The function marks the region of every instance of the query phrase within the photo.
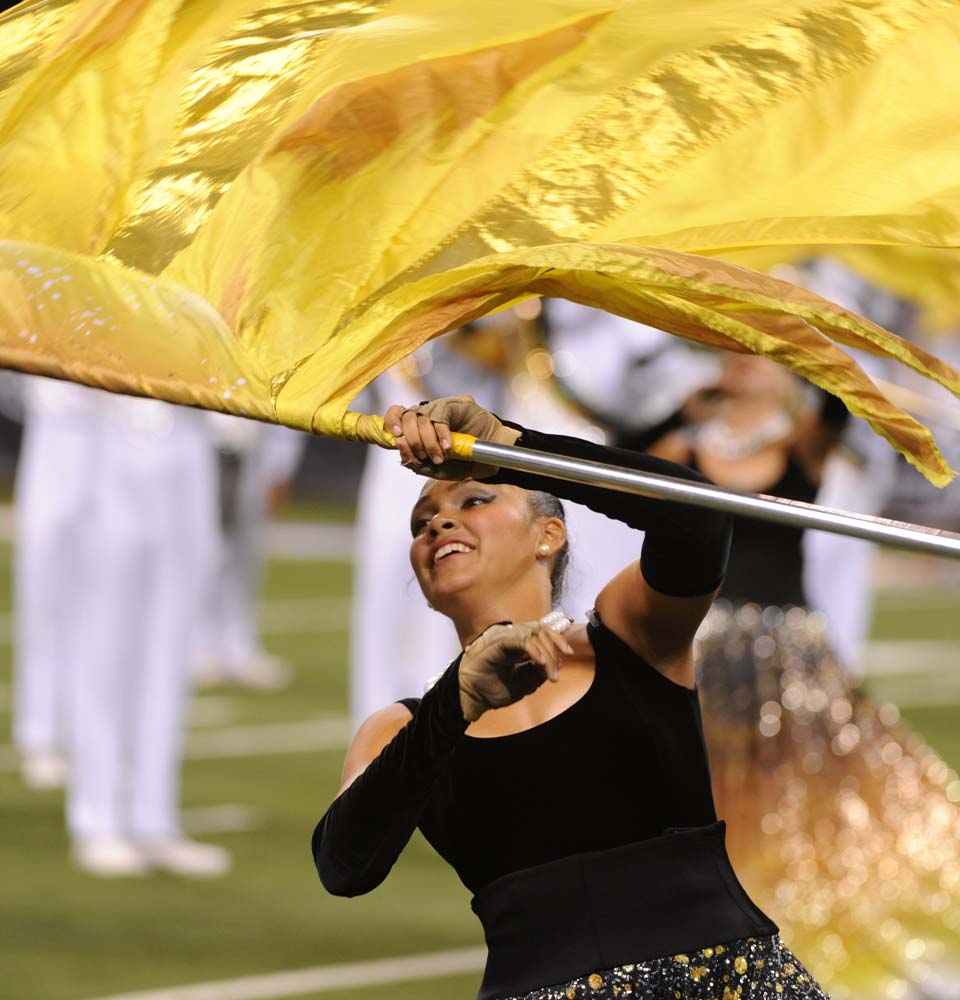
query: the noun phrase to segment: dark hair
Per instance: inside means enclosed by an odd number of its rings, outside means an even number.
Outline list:
[[[538,491],[527,491],[528,503],[531,510],[538,517],[555,517],[566,523],[564,507],[558,498],[546,492]],[[558,605],[562,595],[566,571],[569,563],[570,551],[569,541],[565,540],[563,545],[556,553],[551,571],[551,601],[554,608]]]

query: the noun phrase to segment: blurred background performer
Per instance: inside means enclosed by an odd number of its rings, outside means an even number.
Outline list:
[[[189,686],[189,659],[202,583],[206,572],[214,519],[213,470],[204,414],[152,400],[104,396],[99,404],[103,422],[89,542],[92,553],[88,590],[82,595],[83,632],[73,699],[73,764],[68,794],[68,825],[76,864],[93,875],[116,876],[144,874],[156,868],[187,876],[210,877],[226,873],[231,862],[225,850],[183,838],[179,822],[180,768]]]
[[[720,368],[716,351],[700,348],[653,327],[562,299],[545,299],[539,321],[526,327],[542,349],[531,358],[537,365],[547,364],[550,388],[592,424],[604,428],[620,447],[643,451],[648,444],[686,422],[685,407],[689,400],[715,381]]]
[[[25,782],[33,789],[59,787],[66,782],[69,751],[69,693],[72,689],[78,647],[85,627],[81,598],[89,590],[90,548],[89,526],[93,513],[100,435],[97,391],[73,384],[29,375],[22,379],[23,435],[15,485],[14,613],[15,617],[13,733]]]
[[[802,543],[805,593],[811,607],[823,613],[832,645],[842,665],[855,673],[861,671],[873,614],[874,599],[873,572],[876,556],[876,544],[863,540],[821,531],[804,531]],[[893,492],[898,464],[894,451],[860,419],[851,419],[824,464],[817,502],[826,507],[872,515],[880,515]]]
[[[219,505],[219,520],[215,530],[209,580],[205,589],[194,657],[194,675],[203,684],[235,683],[255,688],[273,689],[286,686],[290,680],[290,665],[263,649],[257,617],[257,599],[262,579],[265,533],[269,516],[283,506],[308,436],[288,428],[210,412],[206,416],[215,450]]]
[[[948,801],[944,785],[928,777],[933,754],[897,723],[893,706],[880,707],[854,687],[834,651],[824,615],[810,611],[804,584],[803,532],[763,521],[735,518],[733,549],[719,600],[710,611],[698,638],[698,673],[718,812],[729,817],[729,853],[745,884],[838,1000],[879,996],[892,979],[904,983],[902,997],[955,996],[960,977],[960,895],[949,874],[960,861],[960,810]],[[668,435],[652,452],[698,469],[722,486],[806,501],[817,499],[825,465],[844,432],[844,408],[824,393],[813,407],[799,380],[772,363],[753,356],[728,355],[713,395],[714,413],[702,423]]]

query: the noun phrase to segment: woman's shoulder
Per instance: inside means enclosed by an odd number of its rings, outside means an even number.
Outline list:
[[[398,699],[393,706],[387,706],[390,708],[399,705],[407,709],[411,717],[415,715],[422,699],[419,697],[408,697],[406,698]]]
[[[672,695],[696,691],[685,663],[680,670],[664,670],[653,664],[650,658],[635,648],[625,635],[619,634],[620,630],[605,623],[597,610],[593,609],[588,614],[587,636],[595,652],[597,674],[606,678],[615,677],[623,684],[632,687],[639,686]]]
[[[413,714],[412,710],[402,703],[394,703],[376,711],[363,722],[355,734],[346,754],[342,775],[341,792],[351,785],[410,720]]]

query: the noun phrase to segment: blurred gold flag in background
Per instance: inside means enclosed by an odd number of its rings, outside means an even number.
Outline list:
[[[819,297],[718,258],[757,261],[795,256],[797,246],[960,247],[960,3],[943,0],[672,0],[488,0],[480,6],[449,0],[43,0],[18,7],[0,20],[0,365],[273,421],[316,432],[386,442],[381,427],[345,411],[363,385],[428,339],[531,294],[562,296],[625,315],[702,343],[765,354],[836,394],[939,485],[951,475],[926,429],[889,402],[836,343],[889,355],[960,394],[960,374],[911,345]],[[933,299],[955,287],[950,270],[933,263],[918,263],[916,283]]]

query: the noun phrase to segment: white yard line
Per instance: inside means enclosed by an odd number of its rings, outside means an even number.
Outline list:
[[[960,643],[956,640],[889,640],[872,642],[867,645],[864,658],[863,672],[867,681],[873,675],[882,676],[933,673],[946,673],[960,667]]]
[[[270,557],[301,561],[348,561],[353,559],[355,533],[353,524],[335,522],[278,520],[269,523],[265,533],[265,548]],[[0,542],[13,542],[13,505],[1,504],[0,509]]]
[[[283,753],[345,749],[352,735],[350,720],[345,717],[329,717],[325,718],[283,723],[258,724],[192,732],[187,738],[187,759],[212,759]]]
[[[355,532],[353,524],[320,522],[273,521],[268,524],[265,534],[265,549],[269,557],[300,561],[353,561],[355,545]]]
[[[250,831],[262,825],[256,811],[246,806],[234,804],[219,805],[182,808],[180,815],[181,822],[184,832],[193,835],[204,835]]]
[[[888,606],[883,607],[881,613],[895,613],[909,605],[926,609],[946,609],[954,611],[960,610],[960,587],[954,584],[932,582],[928,585],[922,585],[908,589],[877,589],[874,596],[880,601],[889,600],[895,602],[896,607]]]
[[[313,598],[281,598],[264,600],[259,603],[258,616],[262,633],[283,635],[298,634],[316,634],[328,632],[343,632],[349,629],[352,602],[349,598],[335,597],[317,597]],[[0,616],[0,645],[13,643],[13,615],[3,612]]]
[[[908,710],[941,709],[960,704],[960,690],[935,700],[927,696],[914,699],[906,695],[901,697],[882,699],[877,701],[888,701],[892,703],[899,709]],[[913,731],[923,739],[923,732]]]
[[[215,759],[276,754],[344,750],[353,734],[351,722],[347,717],[334,716],[323,718],[280,723],[256,724],[195,731],[187,736],[186,759]],[[18,770],[18,756],[12,745],[0,746],[0,773]]]
[[[288,634],[301,633],[306,634],[348,631],[350,624],[352,601],[348,598],[329,597],[298,599],[294,598],[265,600],[260,602],[258,612],[261,631],[265,634]]]
[[[331,991],[429,979],[480,972],[484,965],[487,950],[481,947],[460,949],[394,958],[313,967],[299,970],[153,990],[126,993],[97,998],[95,1000],[277,1000]]]

